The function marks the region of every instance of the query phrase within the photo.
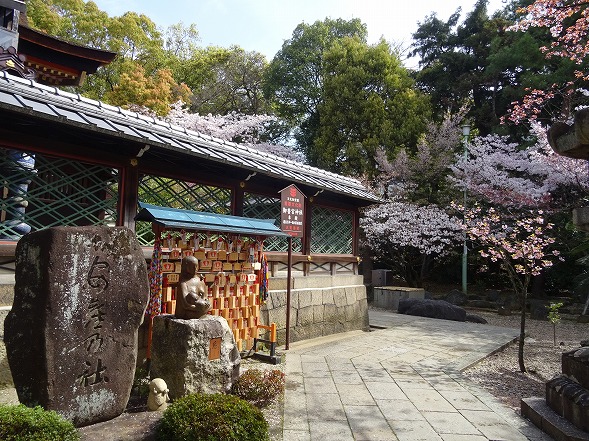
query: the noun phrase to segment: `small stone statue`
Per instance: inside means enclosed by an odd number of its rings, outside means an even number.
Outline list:
[[[160,378],[155,378],[150,382],[149,387],[149,394],[147,404],[149,411],[162,411],[166,409],[168,404],[167,403],[169,399],[168,393],[169,393],[166,382]]]
[[[188,256],[182,260],[181,273],[177,293],[175,316],[180,319],[196,319],[202,317],[210,310],[211,306],[207,296],[207,289],[206,285],[197,274],[198,264],[198,260],[193,256]]]

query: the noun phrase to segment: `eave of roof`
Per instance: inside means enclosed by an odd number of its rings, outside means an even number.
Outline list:
[[[57,38],[35,29],[33,29],[21,22],[18,29],[19,40],[25,40],[47,49],[61,53],[69,57],[75,57],[81,60],[86,60],[86,62],[91,62],[92,66],[99,66],[112,62],[116,56],[116,53],[104,50],[76,44]]]
[[[280,230],[275,224],[275,220],[271,219],[258,219],[186,210],[180,209],[166,208],[144,203],[140,203],[140,210],[134,219],[137,221],[146,221],[151,222],[164,228],[197,230],[201,231],[220,232],[245,235],[262,236],[282,236],[287,237],[288,235]]]
[[[247,170],[292,183],[305,185],[356,199],[359,206],[380,202],[379,198],[363,186],[358,180],[346,177],[304,164],[290,160],[246,146],[218,139],[150,117],[131,112],[55,88],[12,76],[4,72],[0,72],[0,107],[13,112],[23,113],[34,117],[138,142],[163,151],[178,152]]]

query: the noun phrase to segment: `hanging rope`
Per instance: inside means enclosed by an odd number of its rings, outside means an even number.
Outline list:
[[[268,297],[269,283],[268,264],[267,259],[265,253],[262,253],[261,260],[261,272],[259,293],[260,299],[260,304],[264,304]]]
[[[161,314],[162,298],[162,278],[161,257],[162,259],[161,243],[160,239],[156,237],[149,270],[150,298],[145,314],[151,317]]]

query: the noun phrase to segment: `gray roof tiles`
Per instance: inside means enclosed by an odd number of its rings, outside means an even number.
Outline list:
[[[0,106],[16,112],[23,111],[47,119],[56,119],[62,123],[86,126],[90,129],[138,140],[156,148],[175,151],[182,150],[193,155],[224,163],[232,163],[234,166],[257,171],[261,174],[290,180],[294,182],[352,197],[370,203],[378,202],[379,198],[369,191],[357,180],[284,158],[246,146],[222,140],[147,116],[132,112],[53,87],[47,86],[0,72]]]

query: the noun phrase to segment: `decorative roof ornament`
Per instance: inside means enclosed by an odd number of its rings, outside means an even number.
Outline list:
[[[22,55],[18,55],[14,47],[11,46],[6,49],[0,47],[0,71],[4,71],[10,74],[34,81],[36,78],[36,71],[25,66],[25,57]]]

